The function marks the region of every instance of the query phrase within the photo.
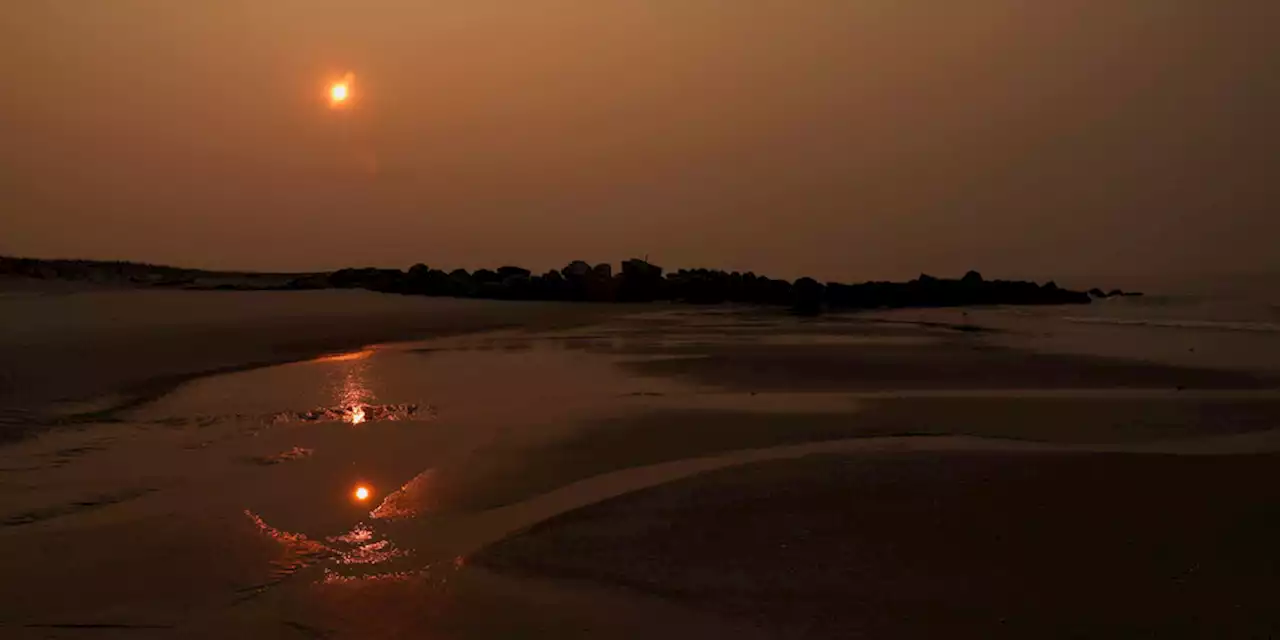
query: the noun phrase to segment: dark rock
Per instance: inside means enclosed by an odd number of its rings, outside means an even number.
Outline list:
[[[497,273],[502,279],[514,276],[522,276],[527,278],[533,275],[531,271],[523,268],[512,266],[505,266],[498,268]]]
[[[406,274],[396,269],[363,268],[355,269],[348,268],[336,271],[329,275],[327,279],[330,287],[337,288],[363,288],[383,292],[402,292]]]
[[[531,299],[534,290],[532,279],[527,274],[512,274],[504,278],[501,283],[502,293],[500,297],[508,299]]]
[[[577,260],[572,262],[564,268],[561,272],[564,277],[571,280],[584,278],[590,274],[592,270],[591,266],[584,261]]]
[[[663,269],[644,260],[632,259],[622,263],[617,285],[618,299],[633,302],[645,302],[655,300],[661,296],[664,283],[663,278]]]
[[[792,283],[747,273],[702,269],[680,269],[670,274],[645,260],[633,259],[623,262],[616,277],[607,263],[593,267],[582,261],[574,261],[561,270],[534,277],[527,269],[505,265],[496,271],[481,269],[472,274],[461,268],[448,273],[417,263],[404,272],[395,269],[349,268],[322,274],[299,274],[282,279],[279,274],[255,281],[255,274],[209,272],[136,263],[75,260],[43,260],[0,256],[0,274],[26,278],[80,280],[98,283],[122,283],[151,287],[200,287],[202,278],[220,274],[219,287],[237,289],[288,289],[357,288],[405,294],[495,298],[600,301],[634,301],[667,300],[701,304],[730,302],[793,307],[799,313],[815,313],[826,310],[1007,304],[1084,304],[1095,298],[1142,295],[1117,289],[1105,293],[1099,288],[1078,292],[1060,288],[1052,281],[1041,286],[1033,282],[988,280],[972,270],[959,279],[946,279],[923,274],[910,282],[820,283],[808,277]],[[227,276],[234,276],[233,284],[227,284]]]
[[[473,297],[478,292],[478,284],[465,269],[456,269],[449,273],[449,287],[453,296],[464,297]]]
[[[822,310],[826,287],[812,278],[804,277],[795,281],[792,287],[793,299],[792,309],[796,314],[807,315],[818,315]]]
[[[295,278],[286,283],[282,288],[288,290],[311,290],[324,289],[329,287],[328,276],[325,274],[309,274],[311,275],[302,276]]]

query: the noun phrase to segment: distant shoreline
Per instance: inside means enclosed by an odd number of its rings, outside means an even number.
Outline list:
[[[383,293],[483,299],[588,302],[646,302],[661,301],[694,304],[740,303],[789,307],[801,315],[842,310],[989,305],[1088,304],[1092,299],[1142,294],[1097,288],[1085,292],[1061,288],[1052,281],[1042,284],[1027,281],[987,280],[975,270],[956,280],[923,275],[907,282],[823,283],[807,277],[789,281],[746,273],[707,269],[680,269],[671,273],[640,258],[623,261],[615,274],[612,265],[573,261],[563,268],[538,275],[522,267],[506,266],[469,272],[462,268],[447,271],[418,264],[408,269],[346,268],[330,272],[270,273],[201,270],[134,262],[0,257],[0,276],[45,281],[78,282],[92,285],[189,290],[271,290],[363,289]]]

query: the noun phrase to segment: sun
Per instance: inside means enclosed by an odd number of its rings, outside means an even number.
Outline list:
[[[353,97],[353,93],[354,73],[348,72],[341,78],[331,83],[328,88],[328,99],[330,107],[335,109],[344,107],[349,104]]]
[[[362,501],[368,499],[371,494],[370,490],[364,486],[358,486],[354,492],[354,496],[357,500]]]

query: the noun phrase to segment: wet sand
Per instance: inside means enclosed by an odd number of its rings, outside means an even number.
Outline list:
[[[714,610],[790,637],[1266,637],[1280,624],[1273,597],[1280,589],[1280,558],[1273,545],[1280,528],[1280,484],[1275,483],[1278,455],[1214,457],[1107,454],[866,454],[763,463],[704,475],[613,500],[554,518],[482,552],[474,561],[499,570],[612,585]]]
[[[511,304],[491,301],[397,296],[354,290],[272,292],[207,292],[84,288],[68,292],[51,282],[45,289],[0,296],[0,362],[7,364],[0,372],[0,441],[25,436],[25,426],[114,419],[118,411],[142,405],[193,379],[260,368],[384,342],[469,333],[507,327],[544,328],[588,322],[626,309],[536,302]]]
[[[11,637],[440,637],[816,637],[954,635],[1205,635],[1247,637],[1275,627],[1263,597],[1276,587],[1276,455],[1280,453],[1280,393],[1272,370],[1209,368],[1014,349],[995,331],[844,316],[807,320],[749,310],[653,310],[624,314],[583,306],[521,317],[522,304],[486,303],[486,316],[525,327],[359,347],[347,353],[187,380],[102,422],[57,429],[0,448],[0,635]],[[369,501],[352,497],[356,486],[370,488]]]

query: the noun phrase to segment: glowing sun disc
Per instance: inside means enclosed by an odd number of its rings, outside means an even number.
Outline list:
[[[347,105],[351,100],[353,96],[353,91],[354,73],[348,72],[339,79],[332,82],[328,88],[329,105],[334,108],[343,107]]]
[[[371,494],[370,490],[367,487],[362,486],[355,488],[354,495],[357,500],[363,501],[369,498]]]

